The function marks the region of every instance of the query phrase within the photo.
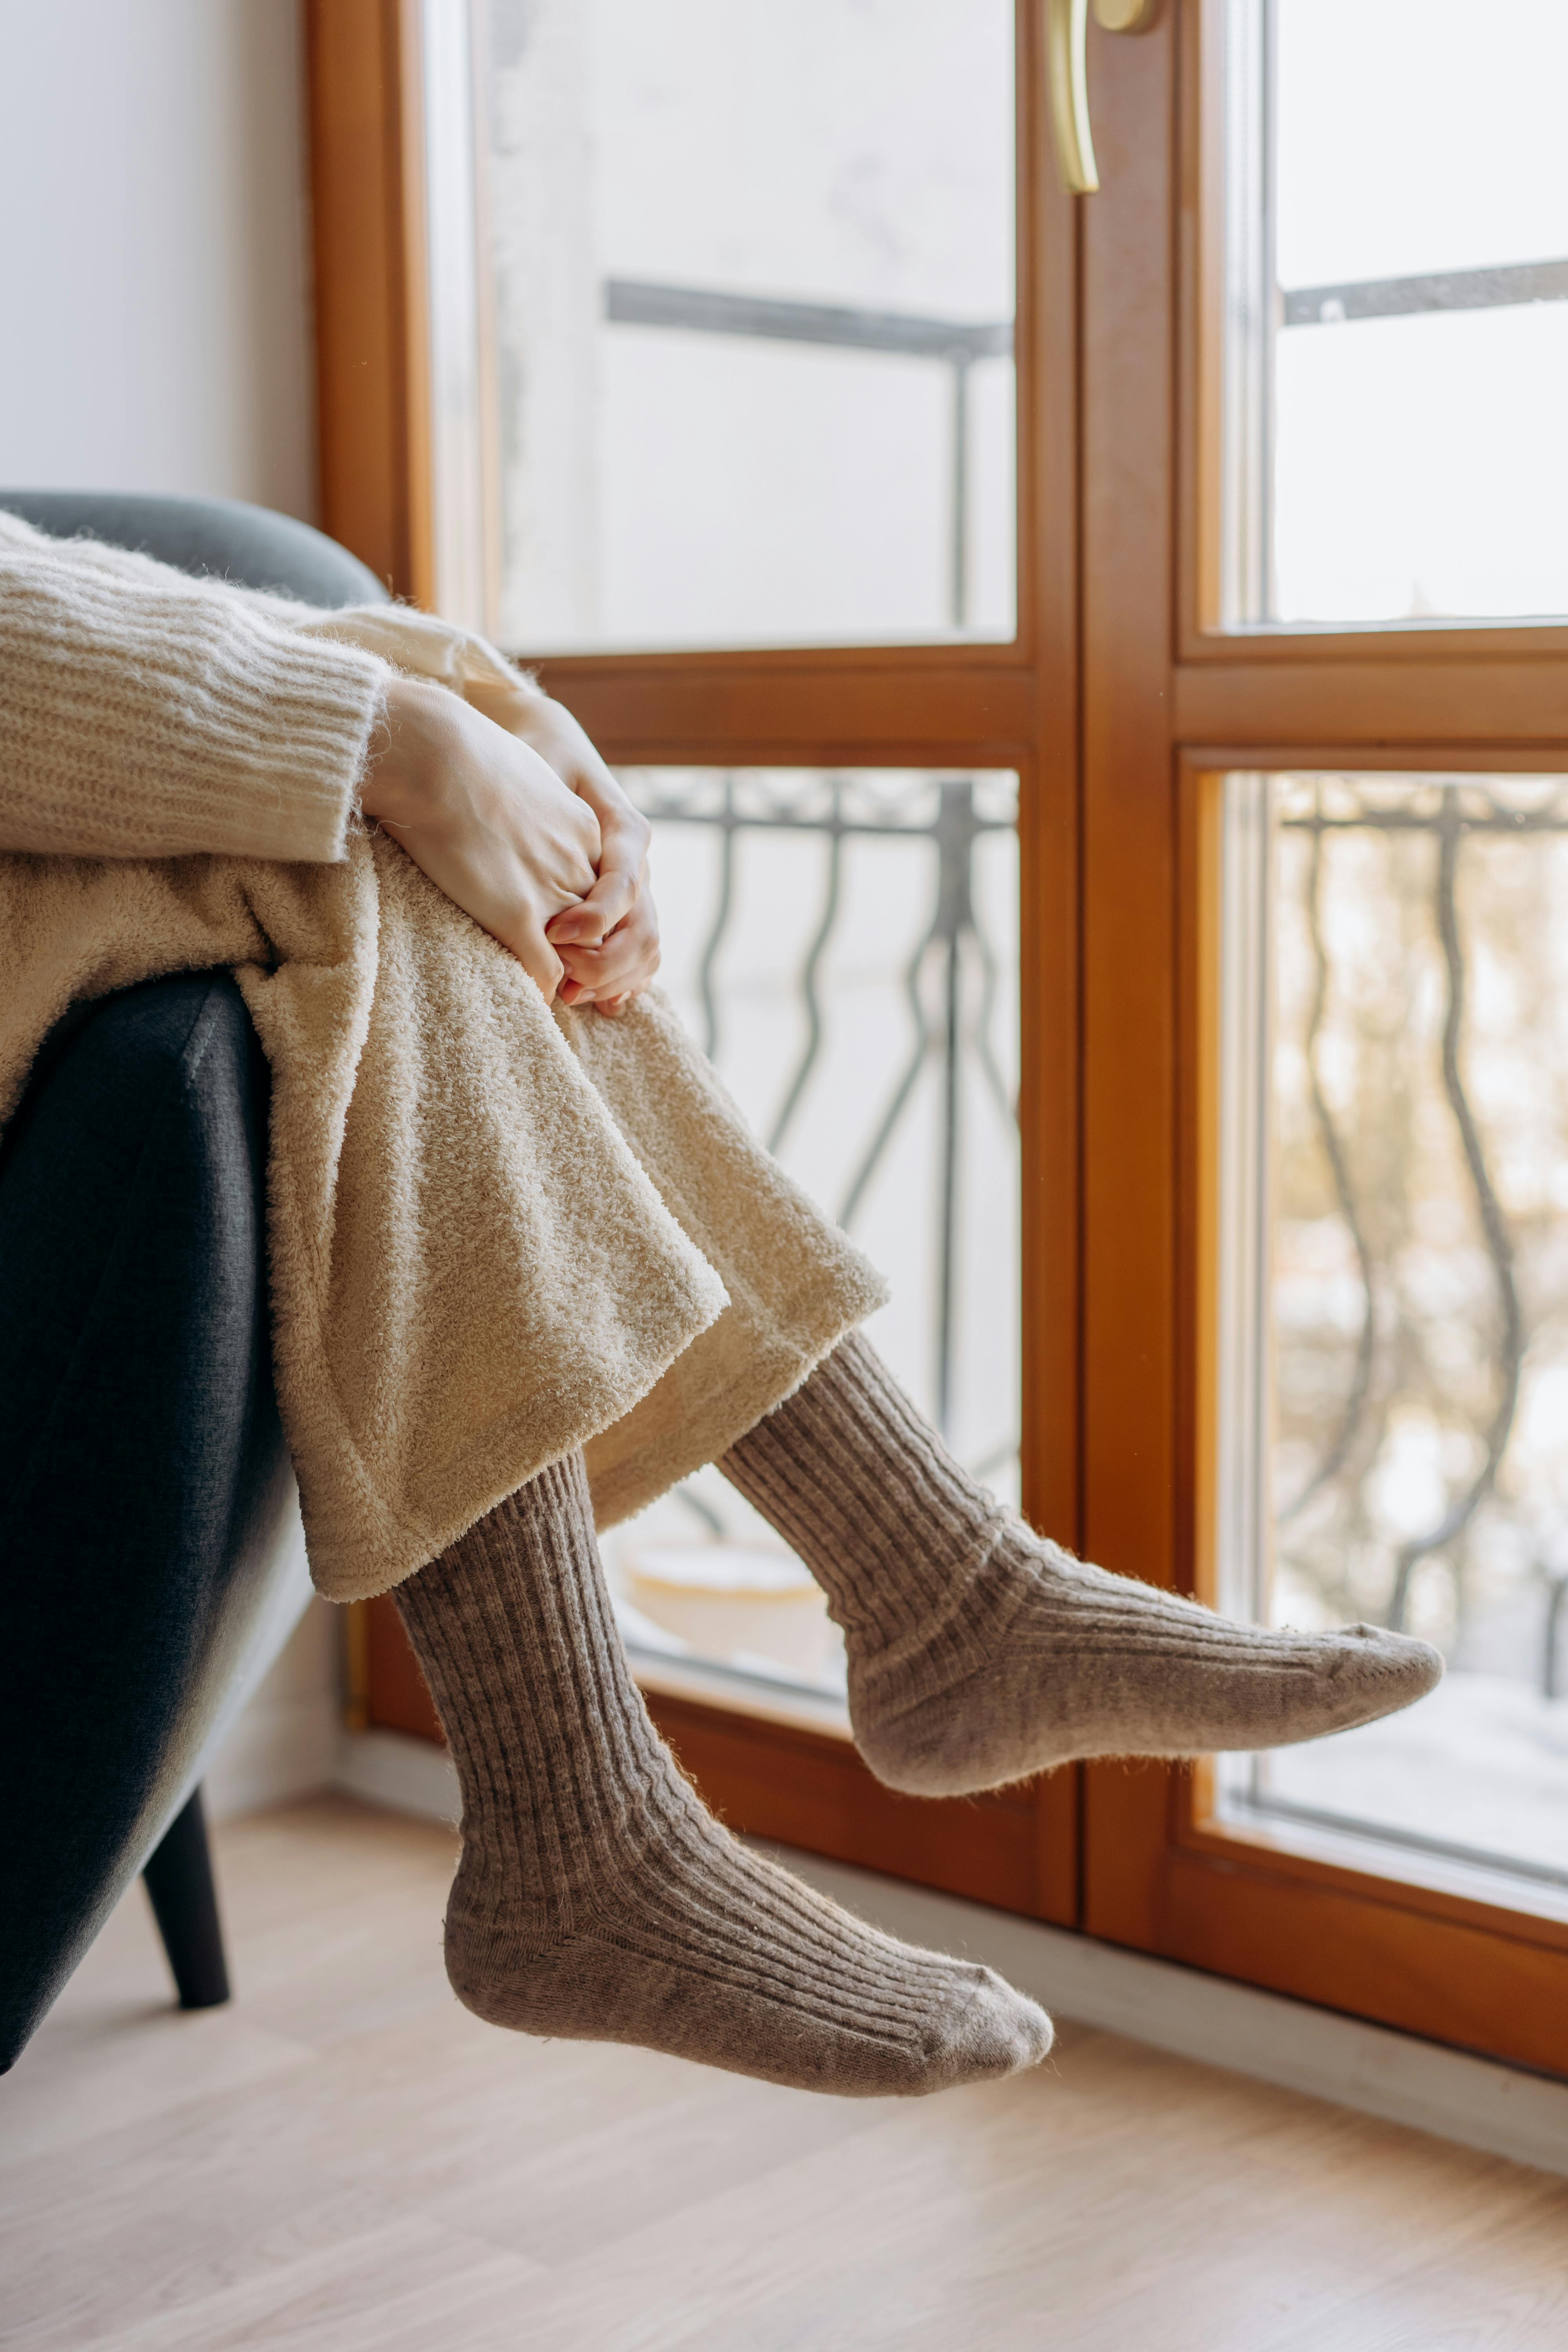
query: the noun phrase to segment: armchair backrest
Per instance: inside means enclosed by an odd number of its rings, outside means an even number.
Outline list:
[[[110,544],[140,551],[194,574],[221,577],[245,586],[276,591],[327,609],[389,600],[386,588],[363,563],[325,535],[300,520],[238,500],[94,491],[0,489],[0,506],[53,536],[67,538],[86,532]]]

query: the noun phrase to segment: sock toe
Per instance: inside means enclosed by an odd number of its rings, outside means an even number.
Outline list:
[[[1024,2071],[1042,2062],[1054,2043],[1054,2026],[1047,2011],[989,1969],[982,1969],[975,1997],[956,2022],[953,2034],[954,2080],[991,2079]]]
[[[1330,1637],[1338,1650],[1330,1672],[1343,1687],[1346,1701],[1363,1710],[1354,1718],[1357,1722],[1373,1720],[1413,1704],[1430,1694],[1443,1678],[1446,1664],[1441,1653],[1424,1640],[1360,1622]]]

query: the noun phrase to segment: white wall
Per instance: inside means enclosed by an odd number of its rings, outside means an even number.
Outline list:
[[[312,520],[315,501],[300,20],[296,0],[0,0],[0,483],[18,487],[78,487],[237,496]]]

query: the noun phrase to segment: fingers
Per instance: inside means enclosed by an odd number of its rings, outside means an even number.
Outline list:
[[[574,984],[566,982],[560,992],[560,1001],[583,1011],[616,1017],[619,1017],[643,991],[639,988],[601,1000],[585,991],[569,993]]]
[[[553,916],[547,927],[547,936],[556,947],[587,948],[599,946],[609,928],[601,908],[590,906],[585,898],[578,904]]]
[[[613,959],[566,950],[564,977],[562,984],[563,1001],[573,1003],[584,1000],[605,1003],[615,997],[637,992],[651,984],[658,969],[659,959],[657,947],[636,955],[616,954]]]
[[[602,1004],[639,992],[652,983],[659,965],[657,950],[632,961],[617,958],[612,965],[582,961],[569,950],[565,975],[561,985],[561,1002],[571,1004],[587,1003]]]
[[[632,912],[638,894],[638,873],[610,865],[607,855],[599,876],[584,898],[576,905],[554,916],[547,927],[547,936],[555,946],[599,947]]]
[[[566,978],[596,996],[622,992],[652,978],[658,959],[640,951],[623,948],[618,937],[604,950],[565,950],[563,958]]]
[[[567,980],[599,1002],[648,985],[659,966],[659,944],[657,914],[650,898],[645,896],[626,920],[600,945],[580,947],[555,941],[564,963]],[[580,1001],[577,994],[568,1001]]]

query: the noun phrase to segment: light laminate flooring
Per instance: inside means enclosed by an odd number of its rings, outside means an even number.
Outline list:
[[[0,2344],[40,2352],[1486,2352],[1568,2348],[1568,2183],[1069,2024],[1055,2060],[1029,2077],[916,2102],[836,2102],[610,2046],[529,2042],[482,2027],[451,2000],[440,1969],[438,1920],[455,1845],[449,1834],[334,1797],[230,1824],[217,1841],[237,1998],[222,2011],[174,2013],[142,1896],[134,1888],[0,2095]]]

